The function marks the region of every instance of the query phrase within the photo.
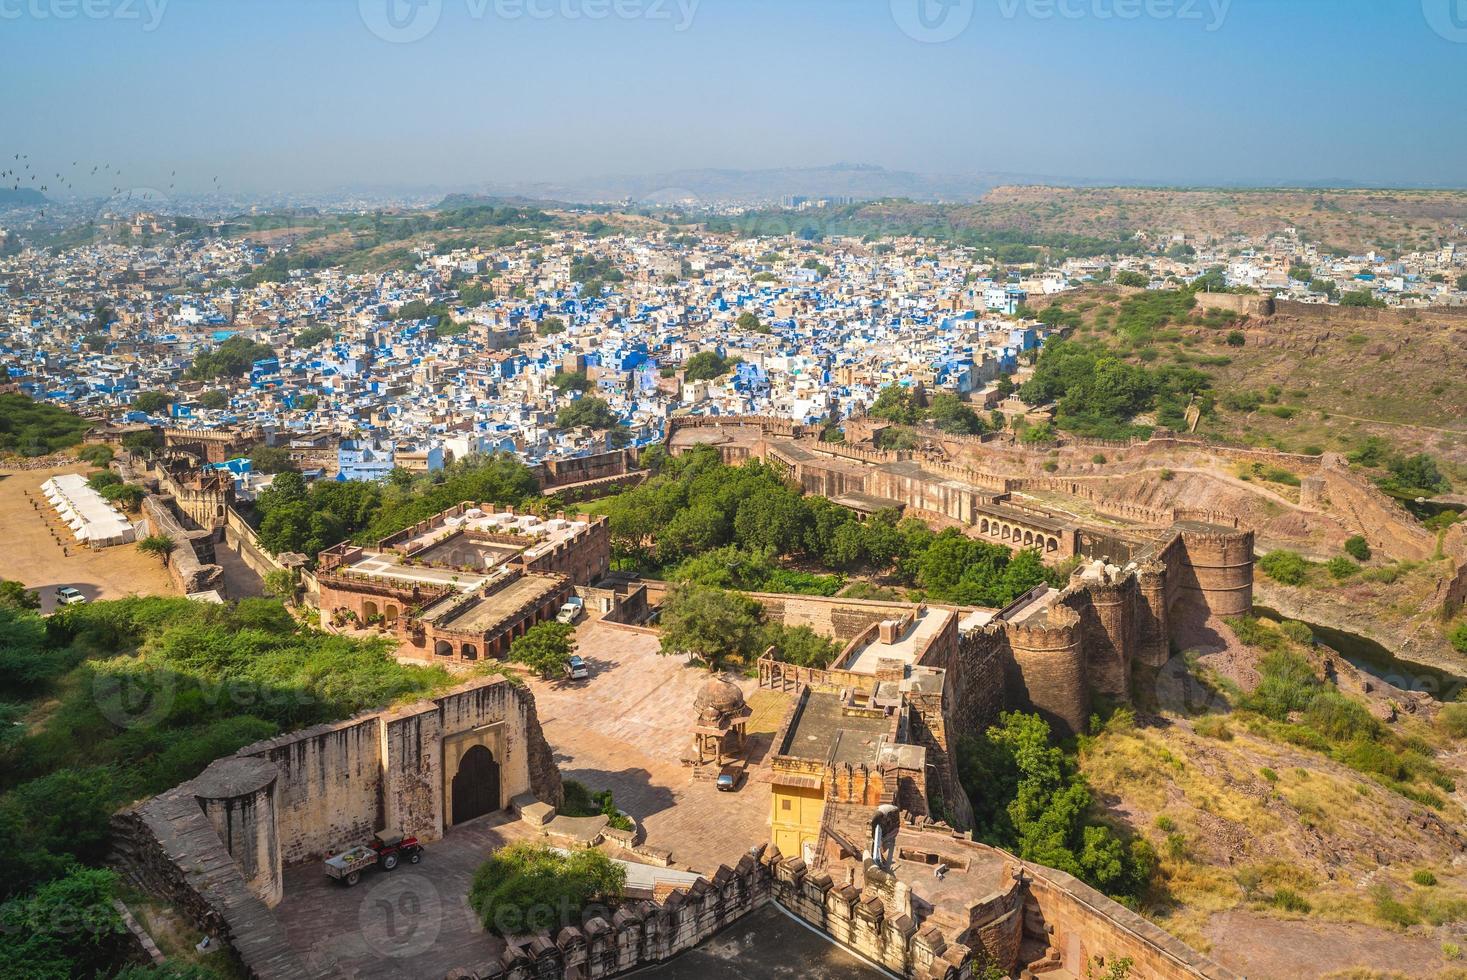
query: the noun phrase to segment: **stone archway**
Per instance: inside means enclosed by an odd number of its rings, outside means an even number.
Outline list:
[[[366,621],[377,617],[379,612],[377,604],[371,600],[366,600],[363,604],[363,620]]]
[[[395,625],[399,616],[399,610],[396,605],[389,603],[384,606],[382,615],[385,623],[389,625]]]
[[[463,660],[478,660],[478,652],[477,648],[474,644],[465,642],[461,646],[460,654]]]
[[[434,645],[434,655],[444,657],[451,657],[453,654],[453,647],[451,643],[445,640],[437,639]]]
[[[452,824],[456,825],[500,809],[500,765],[490,750],[482,745],[473,745],[462,756],[451,786],[452,804]]]

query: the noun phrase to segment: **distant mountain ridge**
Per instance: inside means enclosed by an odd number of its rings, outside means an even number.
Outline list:
[[[630,201],[649,204],[712,203],[752,204],[774,202],[790,197],[874,199],[903,198],[924,201],[969,202],[977,200],[994,187],[1006,184],[1060,183],[1069,186],[1089,186],[1097,182],[1075,178],[991,172],[962,175],[929,175],[862,164],[837,164],[819,167],[754,170],[708,168],[680,170],[657,174],[599,176],[559,182],[492,184],[485,190],[496,196],[598,203]]]
[[[0,207],[40,206],[50,203],[48,198],[38,191],[31,188],[0,187]]]
[[[678,205],[687,203],[748,205],[776,203],[791,197],[849,199],[856,202],[906,198],[921,203],[975,203],[997,187],[1046,186],[1064,188],[1249,189],[1366,189],[1373,185],[1348,180],[1182,181],[1100,178],[980,170],[969,174],[925,174],[866,164],[840,163],[824,166],[762,169],[700,168],[641,175],[609,175],[541,182],[490,182],[478,192],[503,200],[621,203]],[[1412,185],[1431,190],[1432,185]]]

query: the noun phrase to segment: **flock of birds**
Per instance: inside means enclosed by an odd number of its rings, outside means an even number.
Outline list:
[[[13,182],[13,189],[19,191],[25,183],[35,184],[40,176],[39,172],[33,172],[29,154],[17,153],[13,157],[12,166],[0,171],[0,182]],[[100,173],[104,179],[121,180],[123,175],[120,168],[114,168],[109,162],[92,166],[89,176],[96,177]],[[53,177],[44,179],[58,181],[58,186],[75,191],[74,178],[58,170]],[[114,197],[124,192],[121,184],[115,184],[111,190]],[[168,190],[174,190],[177,171],[172,170]],[[37,189],[43,194],[50,189],[50,183],[40,183]],[[216,191],[220,189],[219,176],[214,176],[212,188]],[[123,199],[124,203],[132,199],[133,191],[129,189]],[[71,165],[72,172],[81,166],[80,161],[73,161]],[[44,218],[46,210],[42,209],[39,216]]]

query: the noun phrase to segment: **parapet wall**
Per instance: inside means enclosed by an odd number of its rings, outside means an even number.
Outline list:
[[[1131,976],[1148,980],[1189,980],[1194,977],[1209,980],[1242,980],[1235,973],[1206,957],[1153,924],[1064,872],[1026,863],[1024,870],[1025,891],[1024,936],[1045,943],[1070,977],[1092,976],[1095,963],[1112,964],[1127,958],[1133,963]]]
[[[688,889],[674,891],[662,901],[631,900],[591,916],[583,924],[566,926],[553,935],[511,937],[502,956],[449,971],[445,980],[599,980],[660,963],[694,947],[770,901],[772,876],[761,845],[744,856],[733,868],[721,865],[711,877],[697,879]]]

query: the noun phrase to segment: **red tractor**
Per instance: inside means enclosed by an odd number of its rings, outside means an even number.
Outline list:
[[[361,871],[374,865],[385,871],[391,871],[405,858],[410,864],[417,864],[421,859],[423,849],[415,837],[387,832],[375,834],[367,845],[356,845],[328,858],[324,861],[326,874],[348,886],[355,885],[360,879]]]
[[[423,849],[415,836],[405,836],[395,833],[382,832],[374,835],[368,846],[376,853],[378,864],[383,870],[393,870],[401,859],[405,859],[411,864],[417,864],[421,859]]]

